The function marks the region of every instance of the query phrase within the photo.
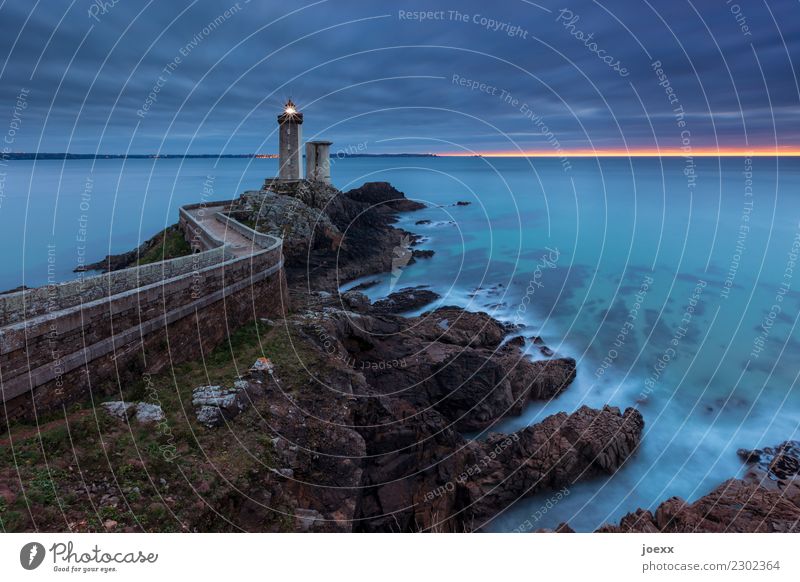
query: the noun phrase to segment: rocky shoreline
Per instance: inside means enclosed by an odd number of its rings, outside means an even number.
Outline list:
[[[288,443],[274,456],[280,475],[293,475],[280,491],[295,490],[286,502],[305,516],[301,529],[316,531],[476,531],[517,499],[617,470],[636,450],[645,423],[637,410],[583,408],[571,414],[561,413],[513,434],[490,433],[485,441],[467,440],[462,432],[487,429],[506,416],[520,414],[528,400],[554,398],[575,379],[576,363],[571,357],[532,361],[524,355],[524,339],[487,314],[446,305],[410,318],[397,314],[423,307],[439,297],[427,289],[404,289],[372,304],[360,291],[337,292],[343,282],[391,270],[404,252],[412,251],[417,236],[393,226],[395,213],[422,208],[386,183],[372,183],[343,194],[331,188],[302,184],[291,192],[245,192],[234,211],[261,231],[283,235],[294,312],[282,323],[296,331],[323,363],[310,372],[316,382],[284,408],[266,387],[264,400]],[[249,383],[270,384],[262,373],[243,378]],[[300,461],[296,456],[303,450],[315,452]],[[291,228],[285,227],[289,215],[294,217]],[[328,483],[336,483],[337,489],[325,490]],[[269,496],[273,500],[280,494],[272,489]]]
[[[244,193],[232,208],[233,216],[260,231],[283,236],[291,305],[283,320],[257,322],[251,343],[236,340],[201,365],[202,370],[183,369],[185,378],[203,378],[205,384],[168,378],[152,379],[101,406],[104,440],[125,463],[124,487],[93,457],[97,439],[87,421],[86,436],[73,426],[73,450],[49,457],[71,499],[89,499],[86,508],[74,501],[69,515],[52,514],[19,527],[89,531],[85,513],[100,507],[105,531],[169,530],[177,522],[181,531],[459,532],[479,531],[518,500],[545,491],[554,491],[623,469],[641,442],[645,421],[638,409],[607,406],[554,414],[531,426],[507,435],[490,431],[503,418],[520,415],[531,400],[549,400],[568,390],[576,375],[576,360],[555,355],[539,337],[523,338],[515,326],[454,306],[432,306],[441,299],[427,287],[400,289],[373,303],[362,291],[377,283],[369,280],[345,292],[339,291],[346,282],[403,268],[432,255],[419,247],[419,236],[396,227],[396,214],[423,208],[387,183],[371,183],[345,193],[328,186],[302,181]],[[787,443],[775,449],[741,452],[753,468],[745,479],[728,481],[693,504],[670,498],[653,513],[639,509],[599,532],[699,531],[797,531],[800,514],[798,443]],[[0,501],[9,506],[21,505],[15,474],[0,472]],[[215,371],[213,362],[233,359],[224,377]],[[534,346],[547,358],[531,361],[524,348]],[[138,431],[136,451],[125,448],[131,429]],[[463,435],[476,430],[487,436],[471,441]],[[159,471],[159,483],[152,482],[152,471]],[[151,451],[145,463],[138,451]],[[104,261],[111,268],[125,261]],[[555,531],[570,532],[568,523]]]
[[[307,291],[314,300],[302,306],[291,323],[330,360],[338,378],[329,380],[327,387],[350,400],[350,443],[358,443],[358,450],[349,451],[361,487],[351,517],[343,529],[359,531],[474,531],[522,497],[574,484],[578,480],[615,472],[634,454],[642,436],[644,420],[638,410],[607,407],[600,410],[584,407],[571,414],[561,413],[513,434],[492,434],[483,442],[466,440],[460,433],[487,429],[504,416],[519,415],[529,399],[551,399],[567,388],[575,377],[575,361],[569,358],[554,358],[533,362],[523,355],[524,339],[488,315],[445,306],[408,319],[397,315],[438,299],[429,289],[405,289],[373,304],[357,290],[338,295],[338,286],[352,279],[392,269],[388,257],[397,257],[397,245],[413,246],[417,236],[392,226],[394,212],[416,210],[418,206],[386,183],[369,184],[328,201],[316,201],[321,208],[336,208],[329,214],[333,227],[307,256],[317,269],[291,271],[294,298]],[[749,480],[735,487],[730,481],[691,506],[671,499],[649,520],[647,511],[626,517],[620,526],[606,526],[599,531],[716,531],[727,528],[736,531],[795,531],[800,510],[800,497],[777,500],[775,492],[765,492],[763,483]],[[781,520],[767,527],[741,515],[769,513],[773,503],[782,510]],[[315,509],[325,523],[340,512],[320,504]],[[747,508],[733,516],[724,510],[731,506]],[[543,355],[555,355],[536,338]],[[369,210],[358,209],[351,202],[369,205]],[[335,266],[335,279],[325,268]],[[703,519],[689,519],[704,511]]]
[[[663,532],[668,533],[800,533],[800,442],[789,441],[775,447],[762,450],[740,450],[739,454],[750,467],[743,479],[729,479],[692,504],[678,497],[674,497],[660,504],[654,513],[641,508],[623,517],[619,525],[605,525],[597,531],[608,533],[632,532],[641,533]]]

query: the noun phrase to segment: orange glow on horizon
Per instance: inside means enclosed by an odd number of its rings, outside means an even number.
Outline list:
[[[446,152],[435,154],[442,157],[517,157],[528,158],[545,157],[549,158],[592,157],[800,157],[800,146],[791,146],[784,148],[698,148],[685,152],[679,149],[616,149],[541,151],[492,151],[471,153],[467,152]]]

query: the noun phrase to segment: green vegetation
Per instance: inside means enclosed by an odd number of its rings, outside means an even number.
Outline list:
[[[143,265],[184,256],[191,254],[191,248],[180,230],[176,226],[171,226],[154,236],[148,243],[148,249],[140,255],[136,265]]]
[[[191,404],[192,389],[205,384],[231,385],[237,377],[244,374],[258,357],[267,356],[274,362],[284,390],[292,394],[309,381],[303,366],[323,365],[321,357],[291,328],[253,323],[239,329],[202,360],[182,364],[154,375],[141,374],[135,381],[122,383],[124,400],[153,402],[162,405],[167,421],[154,425],[125,424],[85,401],[34,423],[15,423],[6,434],[0,433],[0,491],[11,491],[14,495],[8,501],[0,494],[0,530],[105,531],[107,519],[117,523],[113,530],[184,531],[186,527],[221,532],[228,527],[206,503],[222,513],[233,510],[231,500],[260,483],[269,474],[275,457],[268,420],[270,402],[265,399],[236,418],[235,439],[225,427],[210,430],[197,424]],[[273,530],[291,529],[293,523],[275,512]],[[93,397],[96,404],[103,400],[98,389]]]

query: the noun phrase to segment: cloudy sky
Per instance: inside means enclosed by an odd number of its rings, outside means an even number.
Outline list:
[[[513,0],[392,1],[340,0],[276,2],[272,0],[199,0],[191,1],[95,0],[52,1],[0,0],[0,104],[0,133],[14,125],[13,150],[88,153],[273,153],[276,149],[275,116],[290,95],[305,113],[304,137],[324,137],[347,149],[368,141],[371,152],[470,152],[677,149],[689,142],[693,148],[789,148],[800,144],[800,84],[800,4],[797,0],[735,1],[575,0],[568,2]]]

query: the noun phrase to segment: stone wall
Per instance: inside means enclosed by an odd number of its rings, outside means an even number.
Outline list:
[[[197,269],[220,264],[230,257],[225,248],[221,246],[193,255],[78,279],[58,284],[15,292],[0,296],[0,327],[44,314],[91,301],[175,277],[188,274]]]
[[[224,244],[208,251],[159,263],[150,282],[142,285],[141,267],[109,273],[118,286],[105,286],[106,295],[76,302],[71,294],[64,295],[62,306],[49,300],[46,312],[0,327],[0,379],[7,418],[29,417],[35,403],[38,413],[78,400],[99,386],[113,387],[119,378],[142,365],[152,374],[171,362],[186,361],[212,349],[225,338],[226,333],[260,316],[278,316],[286,310],[288,298],[283,271],[281,239],[255,232],[229,217],[224,217],[229,226],[252,238],[257,245],[254,253],[229,258]],[[183,222],[192,227],[192,221],[182,213]],[[69,282],[64,289],[79,282]]]
[[[216,202],[209,204],[205,203],[201,203],[186,205],[179,209],[179,227],[184,233],[185,238],[194,249],[198,249],[203,251],[218,248],[224,245],[224,242],[205,230],[190,214],[189,211],[197,209],[203,212],[208,208],[208,212],[212,212],[212,208],[222,205],[228,205],[234,202],[232,199],[228,201]]]

